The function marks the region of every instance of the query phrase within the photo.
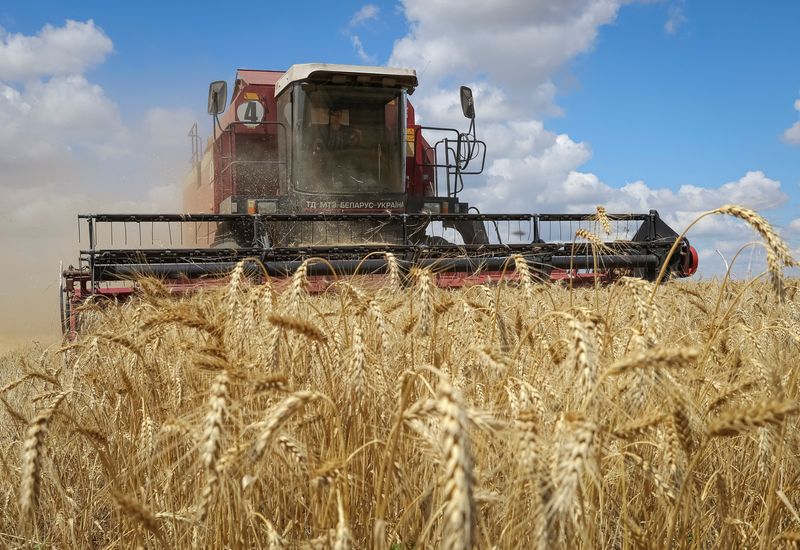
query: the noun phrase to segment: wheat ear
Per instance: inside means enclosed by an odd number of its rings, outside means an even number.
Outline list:
[[[421,333],[426,334],[430,332],[432,323],[434,311],[433,298],[433,275],[428,269],[415,269],[413,273],[416,279],[416,285],[415,289],[418,295],[419,299],[418,303],[419,307],[419,321],[418,328]]]
[[[298,391],[284,398],[270,413],[263,422],[261,430],[256,437],[250,448],[249,453],[251,460],[255,461],[260,459],[272,441],[278,429],[296,412],[310,402],[320,398],[320,394],[309,391]]]
[[[579,228],[575,233],[576,237],[582,238],[589,242],[595,247],[599,250],[604,249],[605,245],[601,238],[595,233],[591,232],[584,228]]]
[[[469,437],[466,428],[467,420],[458,391],[442,378],[439,382],[437,404],[437,408],[441,415],[441,426],[443,441],[442,446],[444,453],[444,485],[443,490],[445,501],[443,515],[444,527],[442,547],[451,550],[463,550],[472,548],[472,536],[474,511],[473,494],[472,462]]]
[[[42,456],[45,448],[45,438],[47,434],[49,422],[55,410],[67,394],[63,392],[56,397],[51,406],[41,411],[30,423],[26,432],[22,460],[22,474],[20,494],[21,521],[31,521],[38,502],[41,483]]]
[[[268,322],[274,326],[296,333],[316,342],[324,344],[327,340],[327,336],[323,331],[307,320],[295,317],[280,315],[272,313],[267,318]]]
[[[735,436],[756,428],[779,424],[787,417],[794,414],[798,411],[798,404],[793,402],[767,401],[746,409],[735,409],[722,413],[719,418],[709,424],[708,433],[711,437],[718,437]]]
[[[525,296],[528,300],[532,300],[533,296],[533,277],[526,259],[520,254],[516,254],[512,256],[515,264],[515,269],[519,276],[521,284],[523,288]]]
[[[300,305],[304,296],[307,294],[307,289],[309,285],[308,274],[308,267],[309,259],[303,261],[293,275],[291,281],[289,291],[289,300],[287,306],[287,310],[294,312]]]
[[[402,285],[401,273],[399,263],[396,257],[393,253],[387,252],[385,254],[385,258],[389,275],[388,280],[390,290],[395,291],[401,289]]]
[[[582,486],[582,478],[585,472],[595,473],[596,465],[592,457],[595,439],[598,430],[597,425],[585,419],[581,414],[571,413],[564,418],[564,434],[559,443],[556,451],[553,478],[555,489],[548,504],[549,514],[570,516],[572,512],[581,506],[578,502],[578,493]]]
[[[227,412],[229,378],[227,372],[223,370],[216,376],[211,388],[211,394],[209,400],[209,409],[203,423],[203,432],[201,448],[203,464],[208,471],[216,470],[216,464],[220,450],[220,442],[223,431],[223,425]]]
[[[142,525],[145,529],[153,534],[162,546],[164,542],[159,527],[159,521],[145,506],[135,499],[119,492],[112,491],[112,497],[118,509],[136,523]]]
[[[683,349],[677,349],[666,348],[634,353],[614,363],[609,369],[604,372],[604,376],[614,376],[641,369],[650,368],[650,369],[663,368],[677,368],[685,366],[699,356],[699,351],[691,348]]]
[[[363,334],[359,320],[356,319],[353,327],[352,336],[352,357],[348,374],[348,381],[356,401],[360,404],[365,394],[366,382],[366,359]]]
[[[596,208],[596,213],[595,217],[601,226],[606,235],[610,235],[612,233],[610,220],[607,214],[607,212],[604,206],[599,206],[599,204]]]

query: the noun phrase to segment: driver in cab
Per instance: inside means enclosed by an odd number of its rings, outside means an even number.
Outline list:
[[[329,151],[339,150],[360,144],[362,136],[360,130],[349,127],[348,112],[337,108],[332,108],[329,112],[329,123],[327,126],[327,136],[323,135],[322,140]]]

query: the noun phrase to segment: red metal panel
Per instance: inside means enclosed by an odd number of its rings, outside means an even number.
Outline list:
[[[255,95],[264,108],[263,122],[277,122],[277,101],[274,95],[275,84],[285,71],[271,71],[239,69],[236,74],[236,80],[228,107],[220,118],[220,128],[215,127],[214,162],[214,212],[219,214],[219,204],[235,192],[235,181],[236,166],[230,166],[231,161],[237,161],[236,141],[238,135],[268,134],[275,137],[271,143],[276,149],[279,130],[275,124],[258,125],[253,128],[240,124],[234,124],[237,120],[236,110],[243,102],[252,101]],[[278,190],[267,194],[274,195]]]
[[[409,196],[414,197],[435,196],[435,169],[422,164],[434,164],[433,152],[421,132],[420,126],[415,124],[415,110],[412,104],[407,102],[407,128],[413,132],[413,145],[414,155],[406,157],[406,190]]]
[[[269,71],[247,70],[241,69],[237,71],[235,84],[231,94],[230,102],[227,109],[220,117],[220,124],[224,131],[232,122],[236,121],[236,108],[244,99],[244,94],[249,92],[258,94],[259,99],[266,109],[265,120],[276,120],[276,99],[274,95],[275,82],[283,75],[284,71]],[[219,134],[219,129],[215,128],[215,134]],[[245,127],[242,131],[248,131]]]
[[[406,155],[406,193],[410,196],[418,196],[416,178],[415,179],[416,161],[415,156],[408,156],[404,150],[403,154]],[[406,109],[407,114],[406,129],[414,129],[415,125],[415,111],[413,105],[407,100]],[[408,141],[408,132],[405,137]]]

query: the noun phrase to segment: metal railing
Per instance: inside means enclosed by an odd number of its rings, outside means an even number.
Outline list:
[[[456,197],[463,189],[463,175],[477,175],[482,173],[485,166],[486,146],[485,142],[470,135],[462,133],[455,129],[429,126],[421,126],[419,131],[424,130],[455,135],[455,138],[444,137],[434,142],[432,146],[423,149],[423,159],[422,166],[434,168],[436,195],[439,195],[438,185],[439,181],[438,175],[439,169],[443,170],[445,174],[447,197]],[[468,170],[470,163],[479,157],[481,157],[480,168],[476,170]],[[434,163],[426,162],[429,153],[433,154]],[[445,162],[440,162],[443,156]]]

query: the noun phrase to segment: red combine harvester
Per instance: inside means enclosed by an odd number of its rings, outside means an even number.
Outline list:
[[[417,85],[416,71],[410,69],[303,63],[284,71],[238,70],[228,109],[226,81],[215,81],[209,86],[208,110],[213,119],[213,134],[203,151],[196,124],[190,133],[193,147],[192,171],[184,184],[184,214],[88,214],[79,216],[79,238],[88,237],[88,247],[80,251],[79,265],[63,271],[61,312],[65,333],[77,330],[75,307],[90,296],[123,297],[133,292],[137,276],[155,275],[177,290],[194,288],[226,274],[243,258],[259,258],[271,276],[289,276],[308,258],[324,258],[307,266],[309,274],[324,282],[340,275],[384,273],[387,268],[386,253],[392,253],[404,269],[413,266],[432,267],[441,286],[460,286],[513,276],[512,255],[521,254],[535,273],[546,279],[611,280],[625,274],[653,280],[666,260],[669,276],[689,277],[697,269],[697,253],[685,239],[673,258],[667,254],[678,236],[653,210],[645,214],[608,214],[609,224],[601,231],[596,214],[483,214],[459,198],[465,176],[483,172],[486,147],[476,136],[474,104],[470,88],[461,87],[461,107],[469,125],[468,131],[418,125],[409,98]],[[582,228],[604,237],[603,249],[595,252],[588,243],[575,243],[575,231]]]

